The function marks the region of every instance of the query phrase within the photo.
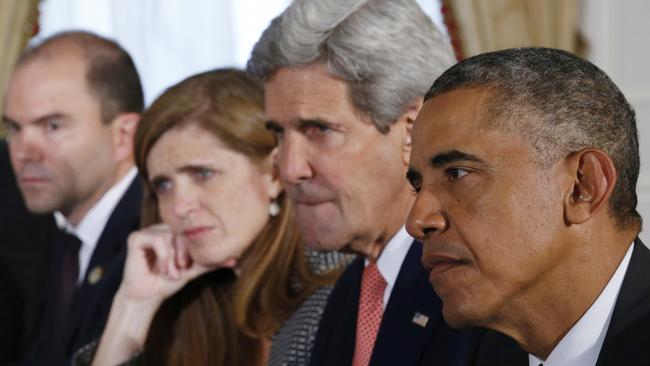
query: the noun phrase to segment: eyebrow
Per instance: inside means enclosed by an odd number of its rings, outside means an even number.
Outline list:
[[[32,124],[40,124],[46,122],[47,120],[54,119],[69,119],[68,115],[61,113],[55,112],[57,113],[51,113],[40,117],[33,121]],[[19,123],[15,120],[3,114],[2,117],[2,122],[7,123],[13,124],[17,124]]]
[[[303,119],[297,119],[289,124],[293,125],[298,128],[303,127],[333,126],[333,123],[329,122],[325,119],[319,118],[307,118]],[[265,125],[266,129],[271,130],[284,129],[284,126],[280,122],[273,120],[266,120]]]
[[[486,164],[483,160],[474,155],[460,151],[456,150],[450,150],[434,155],[429,161],[430,166],[437,168],[441,168],[449,164],[459,162],[474,162],[482,164]]]

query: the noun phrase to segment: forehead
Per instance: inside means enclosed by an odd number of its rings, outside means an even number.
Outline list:
[[[425,102],[415,122],[413,129],[413,145],[425,146],[432,145],[432,143],[444,150],[446,145],[452,146],[460,143],[464,144],[470,142],[484,130],[484,124],[487,117],[486,99],[491,95],[487,89],[461,89],[452,91],[436,96]]]
[[[27,61],[16,69],[11,78],[7,92],[6,103],[7,112],[14,110],[34,116],[39,116],[46,113],[59,112],[67,106],[78,105],[82,103],[98,104],[90,95],[86,80],[86,74],[87,64],[85,60],[80,54],[72,53],[66,53],[61,55],[51,56],[39,56]]]
[[[236,156],[243,155],[233,150],[214,134],[195,123],[189,123],[171,129],[167,131],[154,143],[149,152],[147,158],[147,166],[152,171],[173,165],[191,163],[198,163],[215,159],[221,160]]]
[[[436,96],[426,102],[416,120],[413,129],[413,148],[412,159],[413,165],[418,166],[437,154],[456,150],[461,152],[468,153],[484,158],[488,155],[495,156],[505,156],[499,153],[523,152],[530,153],[532,148],[518,135],[492,126],[501,124],[490,119],[497,118],[503,118],[489,112],[489,104],[493,91],[486,88],[469,88],[455,90]]]
[[[265,107],[267,115],[278,122],[287,123],[302,119],[326,118],[331,117],[335,118],[340,115],[358,114],[351,100],[348,83],[331,75],[323,64],[318,63],[296,68],[280,68],[265,85]]]

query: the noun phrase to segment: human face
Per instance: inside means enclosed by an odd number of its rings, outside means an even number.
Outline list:
[[[396,209],[408,188],[403,179],[408,153],[404,154],[404,144],[407,133],[404,121],[393,125],[389,133],[383,134],[376,129],[369,118],[353,107],[347,83],[331,76],[322,64],[314,64],[297,68],[280,68],[266,85],[265,108],[269,127],[279,139],[279,155],[278,160],[282,182],[296,209],[296,219],[307,244],[319,250],[339,250],[348,244],[353,251],[368,254],[369,244],[392,236],[403,224],[407,209],[395,216]]]
[[[46,213],[60,210],[72,224],[76,224],[94,204],[117,180],[115,157],[114,129],[102,123],[99,102],[89,92],[85,77],[87,66],[82,53],[63,48],[59,54],[49,57],[41,56],[22,65],[12,75],[6,96],[3,120],[8,129],[9,149],[13,168],[27,207],[31,212]]]
[[[147,159],[147,167],[149,171],[149,180],[156,193],[160,215],[163,221],[170,226],[175,235],[186,243],[192,260],[202,265],[215,267],[240,258],[269,220],[269,203],[280,193],[280,182],[273,178],[271,156],[261,162],[255,163],[244,155],[233,150],[213,134],[194,123],[166,131],[150,150]]]
[[[461,89],[440,95],[426,102],[414,126],[412,151],[408,176],[418,195],[407,221],[407,231],[424,243],[422,262],[430,272],[430,281],[443,302],[443,315],[451,326],[492,326],[500,322],[519,306],[552,288],[550,273],[561,263],[570,245],[563,245],[562,233],[564,222],[562,198],[571,185],[561,173],[560,163],[548,168],[541,167],[539,155],[530,144],[514,133],[485,127],[489,116],[485,102],[491,91],[484,89]]]

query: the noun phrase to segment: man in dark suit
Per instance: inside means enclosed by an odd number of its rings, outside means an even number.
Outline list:
[[[53,213],[60,231],[52,238],[54,248],[44,310],[38,332],[25,358],[25,364],[48,365],[65,365],[74,350],[100,336],[113,298],[120,281],[125,258],[127,235],[138,227],[141,188],[133,162],[133,138],[143,106],[143,95],[138,75],[130,56],[115,42],[85,32],[70,32],[56,35],[29,49],[21,56],[9,81],[3,118],[8,132],[8,145],[13,169],[27,209],[33,213]]]
[[[33,333],[39,313],[42,308],[45,294],[42,292],[47,280],[48,264],[53,252],[53,246],[50,239],[57,229],[52,214],[32,214],[27,211],[23,201],[12,170],[6,140],[0,140],[0,207],[0,325],[0,364],[14,361],[24,353],[29,339]]]
[[[408,235],[403,227],[413,195],[404,179],[411,145],[411,126],[420,109],[424,94],[437,75],[455,61],[448,42],[414,1],[373,0],[369,1],[297,0],[272,22],[253,50],[247,69],[265,81],[265,111],[269,119],[267,126],[279,139],[278,160],[282,182],[295,207],[295,217],[307,244],[316,249],[326,251],[342,250],[359,254],[359,258],[349,266],[337,283],[324,310],[311,358],[311,365],[381,365],[462,364],[466,355],[467,333],[451,329],[442,321],[440,301],[428,285],[426,273],[420,263],[421,245]]]
[[[430,280],[442,300],[444,318],[453,326],[478,326],[490,328],[477,343],[470,362],[476,365],[647,365],[650,361],[650,253],[637,237],[641,227],[635,188],[639,170],[639,155],[635,115],[622,93],[598,67],[567,52],[540,47],[499,51],[466,59],[445,72],[433,85],[413,129],[414,136],[408,178],[418,194],[407,221],[407,230],[424,243],[423,263],[430,271]]]

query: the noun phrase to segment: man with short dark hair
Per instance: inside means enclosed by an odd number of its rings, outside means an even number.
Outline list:
[[[269,128],[279,139],[278,161],[281,179],[288,195],[294,204],[296,221],[308,246],[323,251],[347,251],[360,255],[341,276],[327,302],[314,343],[311,365],[463,365],[465,360],[468,333],[450,329],[442,319],[439,299],[431,290],[420,262],[421,245],[405,232],[404,223],[414,196],[404,179],[411,145],[411,126],[421,107],[423,96],[437,75],[454,62],[453,52],[447,40],[413,0],[296,0],[272,22],[255,47],[248,65],[249,70],[265,81],[265,109]],[[302,327],[311,330],[321,314],[313,310],[315,321]]]
[[[55,240],[55,256],[52,261],[44,312],[38,333],[26,359],[27,364],[50,365],[63,365],[75,349],[96,338],[101,334],[113,296],[120,282],[125,256],[127,235],[138,226],[141,188],[133,162],[133,138],[143,106],[142,90],[136,69],[129,55],[115,42],[85,32],[68,32],[51,37],[22,55],[9,81],[2,118],[7,128],[9,151],[17,182],[28,210],[34,213],[54,213],[60,233]]]
[[[564,51],[542,48],[523,48],[484,54],[459,62],[434,82],[415,125],[408,180],[418,193],[407,222],[407,231],[424,242],[423,262],[430,272],[430,281],[443,302],[443,315],[451,326],[478,326],[493,329],[484,334],[474,351],[472,363],[478,365],[646,365],[650,359],[650,274],[650,252],[637,237],[641,227],[635,188],[640,165],[635,114],[621,92],[603,72],[590,63]]]

